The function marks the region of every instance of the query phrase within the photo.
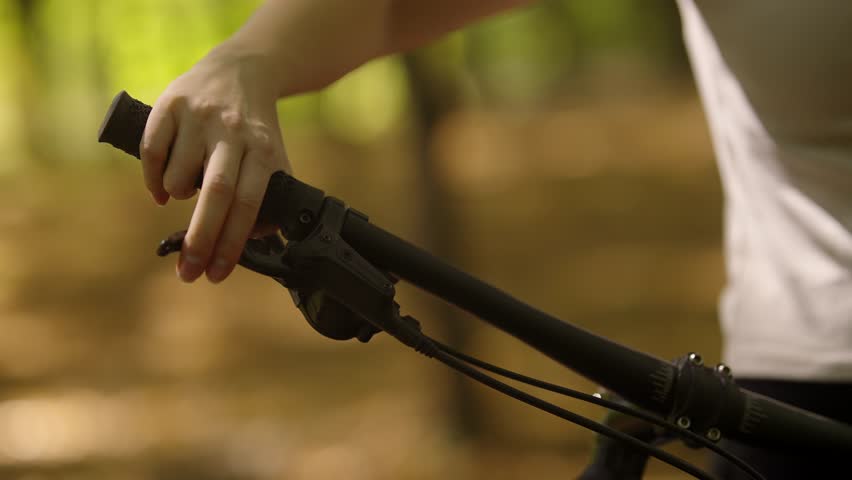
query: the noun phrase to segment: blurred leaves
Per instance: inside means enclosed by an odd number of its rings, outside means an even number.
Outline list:
[[[0,111],[2,170],[21,167],[21,153],[40,162],[88,162],[104,158],[102,151],[91,143],[92,128],[99,122],[102,108],[116,91],[124,89],[150,104],[166,85],[242,24],[259,1],[247,2],[210,0],[157,0],[122,2],[99,0],[22,0],[4,2],[0,15],[0,56],[7,65],[15,65],[0,82],[0,99],[6,107]],[[664,50],[677,38],[677,25],[664,19],[675,19],[671,2],[641,2],[637,0],[564,0],[542,2],[510,14],[500,15],[450,37],[432,50],[441,76],[469,69],[483,86],[490,102],[529,102],[549,98],[570,75],[622,51],[654,63],[684,64]],[[295,99],[284,103],[282,110],[288,122],[319,122],[348,141],[370,143],[377,134],[393,129],[406,109],[407,99],[399,61],[385,58],[363,68],[319,95],[319,100]],[[79,155],[61,155],[70,148]]]

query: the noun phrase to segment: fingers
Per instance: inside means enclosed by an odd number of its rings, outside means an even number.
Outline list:
[[[150,191],[155,202],[163,206],[168,201],[169,195],[163,186],[163,176],[169,153],[170,146],[174,137],[177,126],[167,98],[162,97],[154,106],[148,118],[140,145],[140,154],[146,188]]]
[[[223,228],[219,236],[213,257],[207,271],[207,277],[211,282],[218,283],[225,279],[231,272],[239,260],[242,251],[255,223],[271,173],[271,168],[267,167],[270,159],[262,158],[264,154],[256,150],[249,152],[243,160],[234,196]]]
[[[177,132],[162,179],[162,187],[173,197],[180,200],[187,199],[193,196],[196,191],[195,184],[197,176],[202,169],[205,151],[203,129],[192,115],[183,115],[179,120],[179,125]]]
[[[243,151],[242,146],[222,140],[214,144],[204,176],[202,189],[192,216],[178,265],[178,274],[183,281],[191,282],[198,278],[207,268],[228,214],[236,191]]]
[[[266,128],[262,122],[243,122],[241,115],[219,116],[220,123],[211,125],[210,118],[186,106],[173,102],[155,107],[139,148],[144,154],[145,182],[156,202],[162,205],[171,197],[185,199],[194,195],[198,171],[204,170],[203,186],[189,225],[177,266],[177,274],[185,282],[193,282],[206,271],[209,280],[216,283],[226,279],[238,262],[248,236],[265,229],[255,224],[271,173],[278,169],[290,170],[278,131]]]
[[[204,170],[202,188],[185,237],[177,266],[177,274],[183,281],[193,282],[205,272],[210,281],[219,282],[228,276],[238,262],[248,236],[265,229],[255,224],[271,173],[279,169],[290,170],[283,147],[273,103],[263,98],[246,98],[240,86],[227,83],[207,83],[208,74],[196,79],[191,72],[175,81],[172,92],[163,95],[154,106],[148,120],[140,146],[145,182],[155,201],[162,206],[170,197],[185,199],[195,195],[198,172]],[[197,91],[199,85],[210,91]]]

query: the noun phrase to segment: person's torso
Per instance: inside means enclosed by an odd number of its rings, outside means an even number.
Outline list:
[[[721,305],[726,358],[741,375],[754,377],[852,380],[852,47],[852,2],[821,0],[679,0],[687,44],[711,129],[725,192],[728,283]]]

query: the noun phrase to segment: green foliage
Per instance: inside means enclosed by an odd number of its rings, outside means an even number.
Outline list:
[[[23,76],[22,70],[26,68],[18,43],[19,31],[19,26],[16,21],[17,13],[16,5],[11,2],[0,2],[0,64],[6,65],[5,74],[0,76],[0,105],[10,105],[11,99],[15,98],[19,78]],[[17,140],[21,134],[18,111],[13,108],[0,108],[0,159],[0,174],[5,173],[17,167],[20,163],[20,151]],[[7,66],[15,66],[18,68],[11,68]]]
[[[559,4],[548,2],[508,15],[501,16],[470,29],[470,64],[494,98],[528,102],[555,88],[575,60],[575,40],[571,31],[566,24],[571,21],[562,12]]]
[[[356,143],[369,143],[383,133],[389,131],[401,120],[407,104],[405,71],[397,58],[386,58],[377,60],[350,74],[342,81],[336,83],[321,93],[320,109],[322,118],[333,131]]]
[[[165,88],[171,80],[189,68],[211,48],[223,40],[250,15],[252,7],[260,2],[226,2],[203,0],[150,0],[143,2],[122,2],[98,1],[99,5],[97,34],[99,43],[105,51],[105,70],[112,87],[131,90],[147,101],[153,101],[157,93]]]
[[[261,0],[156,0],[134,1],[82,0],[20,0],[0,2],[0,61],[11,66],[0,80],[0,102],[10,107],[0,110],[0,152],[7,158],[30,157],[63,161],[98,160],[103,154],[91,140],[106,104],[115,92],[124,88],[149,104],[174,79],[246,21]],[[629,0],[553,0],[499,16],[447,37],[426,50],[433,78],[454,79],[464,72],[473,74],[489,102],[530,103],[549,96],[588,65],[615,52],[628,52],[648,61],[678,63],[679,40],[673,2]],[[354,143],[368,142],[390,129],[404,117],[410,104],[405,67],[395,58],[369,63],[324,92],[283,101],[280,108],[284,122],[323,127]],[[0,169],[14,168],[8,160]],[[464,85],[453,79],[447,85]],[[77,152],[70,159],[67,151]]]

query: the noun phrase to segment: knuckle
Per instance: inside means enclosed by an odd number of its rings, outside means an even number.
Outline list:
[[[253,131],[248,141],[251,149],[259,153],[264,166],[272,166],[275,162],[276,157],[278,157],[280,152],[280,144],[276,142],[275,137],[265,128],[261,128]]]
[[[233,181],[225,175],[221,173],[215,173],[211,175],[209,179],[205,178],[205,185],[210,193],[225,197],[233,197],[235,188]]]
[[[235,111],[226,111],[221,113],[220,120],[225,130],[231,132],[237,132],[241,130],[245,124],[245,116],[241,112]]]
[[[209,235],[199,232],[194,233],[188,233],[184,240],[183,250],[185,254],[193,256],[197,258],[205,259],[209,257],[212,251],[214,243],[213,239]]]
[[[187,186],[186,183],[177,178],[176,176],[167,174],[163,181],[163,187],[167,193],[168,193],[174,198],[180,200],[184,200],[193,196],[196,190]]]
[[[219,105],[213,102],[205,100],[198,100],[190,106],[191,114],[195,117],[205,120],[215,117],[216,113],[220,111]]]
[[[187,96],[183,94],[178,94],[169,92],[165,92],[157,101],[158,106],[171,110],[179,110],[185,108],[188,104],[189,100]]]
[[[252,148],[263,154],[272,154],[275,150],[275,144],[269,133],[266,129],[257,129],[252,133],[250,141]]]
[[[252,143],[250,147],[256,154],[251,156],[252,160],[266,172],[271,173],[276,170],[280,169],[280,165],[284,163],[285,156],[280,144],[277,144],[272,137],[266,136],[267,137],[256,138]]]
[[[158,145],[154,144],[152,139],[144,135],[140,145],[140,156],[144,164],[162,164],[165,160],[165,151]]]

